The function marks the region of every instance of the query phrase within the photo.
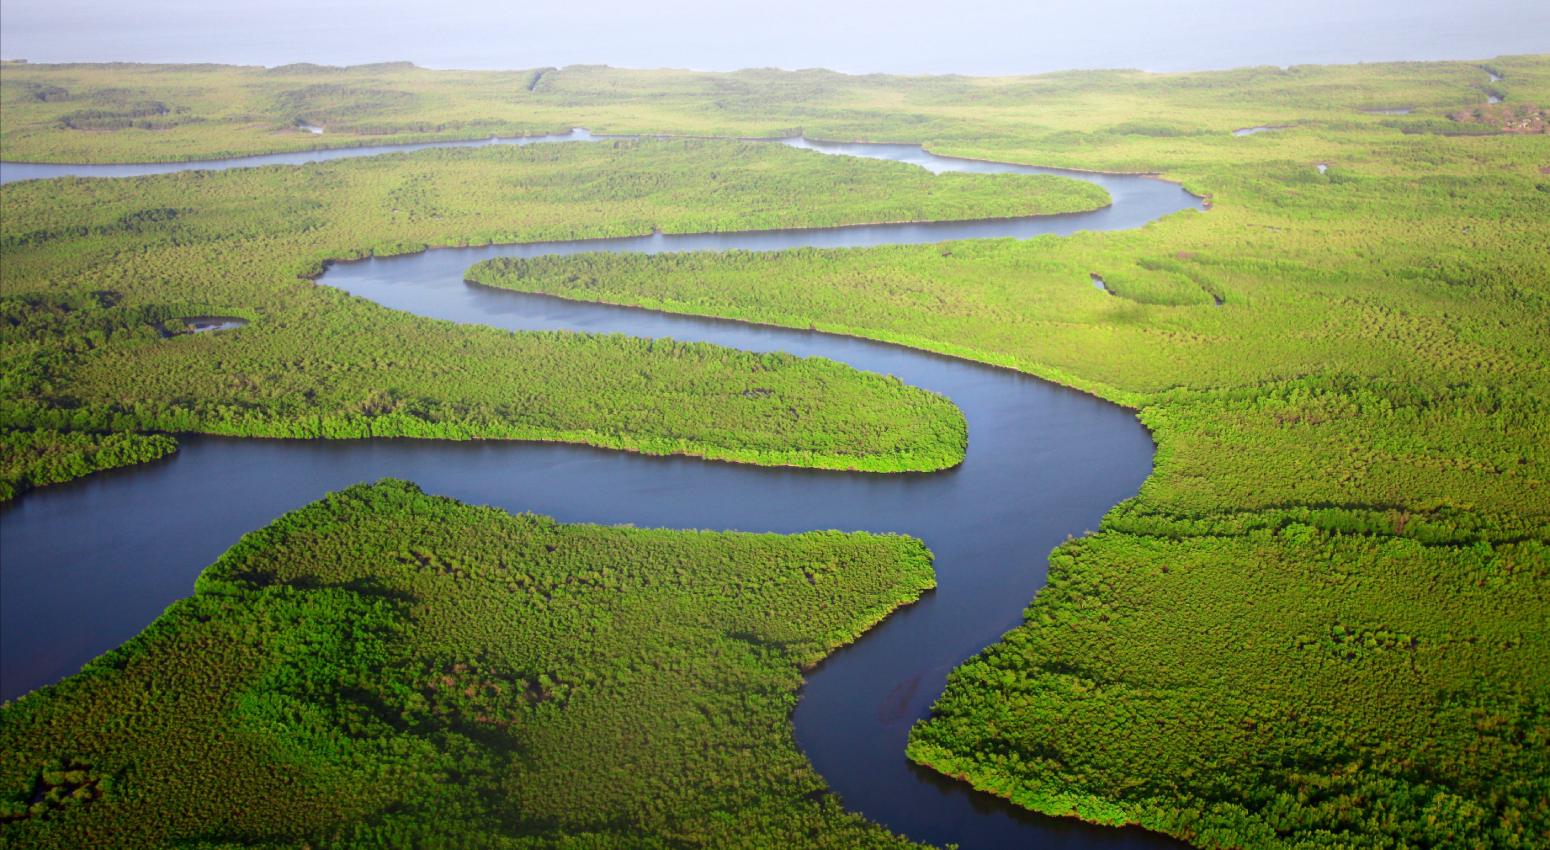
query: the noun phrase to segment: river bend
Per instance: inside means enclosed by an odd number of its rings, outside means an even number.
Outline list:
[[[0,697],[10,698],[62,677],[141,630],[170,602],[189,593],[198,572],[246,533],[335,489],[384,477],[411,479],[430,493],[578,522],[778,532],[831,529],[910,533],[934,551],[939,589],[893,615],[810,673],[794,718],[796,740],[847,807],[916,840],[965,847],[1117,848],[1173,846],[1163,837],[1035,815],[909,763],[903,754],[910,725],[927,714],[951,669],[1014,627],[1045,576],[1047,553],[1066,538],[1095,528],[1109,507],[1134,494],[1150,469],[1153,443],[1132,414],[1107,402],[1008,370],[861,339],[519,294],[463,282],[465,269],[484,258],[604,251],[643,252],[848,247],[1130,228],[1180,210],[1200,208],[1200,200],[1173,184],[1141,176],[1086,174],[934,156],[916,146],[844,144],[786,139],[791,146],[910,162],[937,171],[1068,174],[1100,184],[1114,197],[1112,206],[1090,213],[979,222],[902,224],[724,234],[668,235],[432,250],[423,253],[332,265],[320,281],[397,310],[515,330],[558,329],[701,341],[743,349],[828,357],[949,396],[968,418],[969,446],[963,465],[940,473],[883,475],[765,468],[543,443],[406,440],[284,441],[187,436],[171,458],[28,493],[0,512]],[[132,166],[48,166],[57,173],[112,175]],[[326,151],[333,158],[381,153],[385,149]],[[235,167],[234,160],[155,168]],[[543,141],[595,139],[582,132]],[[262,156],[247,165],[290,162]]]

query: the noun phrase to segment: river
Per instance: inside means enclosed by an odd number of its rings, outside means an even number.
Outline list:
[[[319,281],[402,311],[517,330],[559,329],[702,341],[749,350],[824,356],[944,394],[962,409],[970,426],[966,462],[941,473],[882,475],[764,468],[543,443],[398,440],[290,441],[182,436],[180,451],[167,459],[28,493],[0,511],[0,697],[10,698],[67,675],[144,628],[168,603],[191,592],[195,575],[243,534],[334,489],[384,477],[408,478],[433,493],[567,521],[780,532],[833,528],[907,533],[922,538],[934,553],[939,588],[888,619],[810,673],[793,720],[797,742],[847,807],[915,840],[972,847],[1172,847],[1162,836],[1034,815],[912,764],[903,755],[910,725],[927,714],[951,669],[1019,623],[1022,611],[1044,581],[1047,553],[1067,537],[1093,530],[1110,506],[1134,494],[1151,467],[1152,440],[1131,413],[1110,403],[1012,371],[860,339],[519,294],[464,282],[465,269],[486,257],[613,251],[770,250],[804,246],[845,247],[1127,228],[1201,204],[1177,185],[1144,176],[1070,174],[1106,187],[1114,204],[1090,213],[975,222],[884,225],[742,233],[648,236],[432,251],[332,265]],[[844,144],[787,139],[792,146],[910,162],[938,171],[1069,173],[1054,170],[934,156],[915,146]],[[178,168],[231,167],[233,162],[179,164]],[[353,148],[328,154],[367,156],[380,150]],[[547,141],[596,138],[581,131]]]

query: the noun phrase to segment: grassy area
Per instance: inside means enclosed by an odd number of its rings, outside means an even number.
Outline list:
[[[1175,152],[1207,144],[1216,160],[1261,141],[1231,140],[1230,131],[1249,126],[1334,126],[1489,133],[1491,125],[1465,127],[1447,116],[1484,103],[1489,92],[1511,104],[1535,104],[1550,71],[1544,57],[1502,57],[1483,61],[1252,68],[1199,74],[1151,74],[1135,71],[1075,72],[1008,78],[852,76],[821,70],[786,72],[763,69],[718,73],[671,70],[637,71],[588,66],[506,72],[434,71],[399,63],[340,68],[304,65],[278,67],[24,64],[0,66],[0,149],[6,159],[66,162],[172,160],[393,142],[548,133],[584,125],[597,132],[779,137],[804,131],[813,138],[924,141],[940,147],[964,148],[988,142],[1037,143],[1041,161],[1109,159],[1132,152],[1137,138],[1167,145]],[[1374,109],[1410,108],[1409,115],[1373,114]],[[1130,162],[1144,170],[1164,164],[1144,158]],[[1495,68],[1505,79],[1490,84],[1485,67]],[[299,128],[302,123],[326,128],[320,137]]]
[[[1056,551],[1049,590],[1032,604],[1027,623],[954,676],[934,718],[915,731],[914,758],[1038,810],[1111,822],[1138,821],[1209,847],[1434,846],[1528,847],[1550,843],[1550,668],[1544,663],[1550,599],[1550,279],[1550,141],[1534,118],[1550,100],[1550,57],[1504,57],[1481,63],[1410,63],[1157,75],[1115,71],[1000,79],[851,77],[823,72],[710,74],[569,68],[532,78],[386,67],[350,70],[6,68],[0,133],[8,158],[175,158],[273,149],[297,110],[258,111],[252,104],[325,77],[380,91],[375,100],[344,91],[324,143],[361,144],[367,132],[464,134],[475,115],[514,128],[736,135],[785,135],[925,142],[941,153],[1097,169],[1161,171],[1214,201],[1209,215],[1180,214],[1136,231],[1005,242],[710,257],[582,257],[480,266],[478,278],[526,290],[855,333],[1012,366],[1136,406],[1158,442],[1157,468],[1138,497],[1109,514],[1099,534]],[[52,84],[86,98],[112,76],[137,98],[179,103],[204,120],[166,129],[72,130],[59,122],[68,102],[16,100],[16,86]],[[1230,131],[1255,125],[1283,128],[1245,137]],[[1487,91],[1506,99],[1503,109],[1483,109]],[[1115,294],[1091,287],[1096,272]]]
[[[777,227],[914,219],[969,218],[1088,209],[1108,202],[1102,191],[1078,181],[1044,177],[933,175],[905,166],[736,142],[641,142],[428,152],[307,167],[185,174],[127,180],[71,180],[6,185],[0,247],[6,270],[0,341],[4,386],[0,423],[11,429],[192,432],[278,437],[398,436],[564,440],[652,453],[692,454],[744,462],[879,471],[940,469],[961,462],[965,438],[962,416],[947,400],[836,363],[620,337],[501,332],[396,314],[300,278],[318,274],[325,260],[416,251],[434,245]],[[232,316],[250,321],[240,329],[204,334],[170,333],[176,318],[201,315]]]
[[[1031,809],[1113,824],[1137,823],[1209,847],[1536,847],[1550,834],[1550,776],[1546,768],[1550,707],[1545,681],[1550,634],[1545,628],[1550,548],[1540,541],[1438,545],[1388,535],[1325,531],[1307,523],[1290,522],[1234,535],[1164,536],[1107,531],[1060,549],[1025,625],[954,672],[932,719],[913,730],[910,757]]]
[[[929,551],[912,538],[826,532],[787,536],[574,526],[426,496],[407,483],[385,482],[338,492],[247,536],[200,577],[195,595],[176,603],[144,633],[70,678],[0,709],[0,845],[17,848],[302,846],[367,847],[902,847],[910,845],[842,809],[793,743],[788,719],[801,680],[800,671],[934,585]]]

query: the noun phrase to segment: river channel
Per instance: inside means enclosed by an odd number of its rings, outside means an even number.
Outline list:
[[[11,698],[59,679],[143,629],[172,601],[191,592],[196,574],[244,534],[337,488],[387,477],[410,479],[429,492],[573,522],[780,532],[830,528],[905,533],[922,538],[934,553],[939,587],[812,670],[794,716],[795,739],[847,807],[915,840],[971,848],[1162,847],[1173,843],[1156,835],[1034,815],[907,762],[903,752],[911,724],[927,715],[950,670],[1019,623],[1022,611],[1043,583],[1048,552],[1069,536],[1095,529],[1108,508],[1134,494],[1150,470],[1154,445],[1131,411],[1013,371],[860,339],[514,293],[464,282],[467,267],[490,257],[585,253],[844,248],[1133,228],[1171,213],[1201,209],[1201,200],[1174,184],[1145,176],[1094,174],[935,156],[914,145],[852,144],[784,139],[775,142],[832,154],[885,158],[941,171],[1064,174],[1100,184],[1111,194],[1113,205],[1094,212],[990,221],[871,225],[801,230],[633,237],[440,250],[332,265],[318,282],[417,315],[518,330],[557,329],[708,342],[743,349],[826,357],[946,395],[964,411],[970,431],[965,463],[931,474],[865,474],[765,468],[544,443],[407,440],[301,441],[181,436],[181,450],[165,460],[30,492],[0,510],[0,697]],[[405,150],[387,146],[154,166],[3,166],[4,180],[140,174],[196,168],[283,164]],[[580,130],[568,135],[503,141],[526,144],[598,139]]]

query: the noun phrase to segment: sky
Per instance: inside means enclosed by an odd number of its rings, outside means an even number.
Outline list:
[[[433,68],[525,68],[587,63],[637,68],[667,67],[722,70],[750,67],[825,68],[847,72],[1010,74],[1081,68],[1137,68],[1157,71],[1412,59],[1483,59],[1510,53],[1550,52],[1550,0],[1101,0],[892,0],[787,0],[756,3],[706,0],[566,0],[554,3],[489,0],[52,0],[0,0],[0,57],[43,62],[74,61],[214,62],[271,65],[301,61],[336,64],[405,60]]]

